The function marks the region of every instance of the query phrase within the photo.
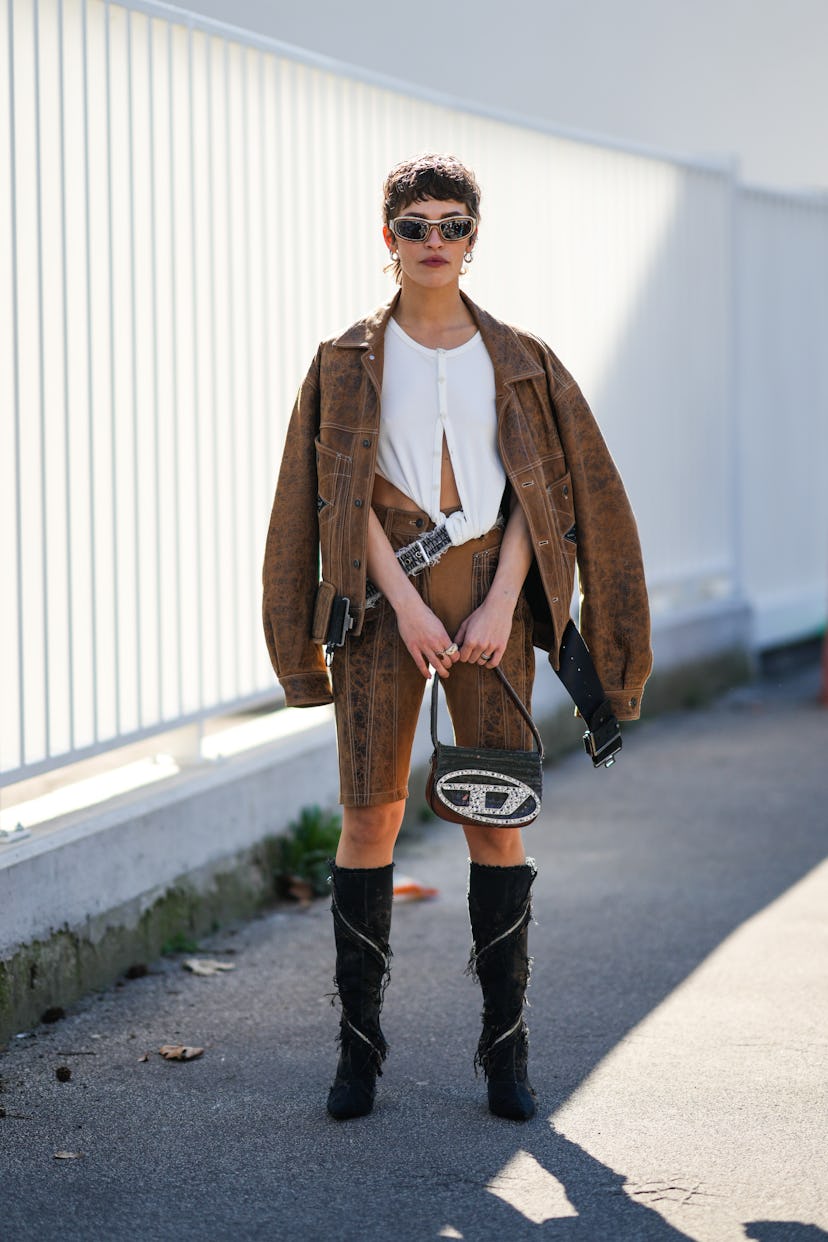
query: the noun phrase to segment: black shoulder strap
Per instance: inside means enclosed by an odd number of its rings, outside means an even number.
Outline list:
[[[587,725],[587,731],[584,736],[585,747],[595,766],[611,766],[622,744],[620,726],[604,691],[588,649],[574,622],[570,620],[565,628],[559,654],[558,676]]]

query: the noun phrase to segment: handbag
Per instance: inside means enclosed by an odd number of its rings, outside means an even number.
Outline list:
[[[437,738],[438,687],[440,678],[434,673],[431,706],[431,733],[434,746],[426,788],[426,800],[436,815],[449,822],[478,824],[492,827],[517,828],[531,824],[540,812],[543,786],[543,744],[537,728],[530,714],[501,669],[489,670],[499,678],[504,689],[532,732],[536,749],[530,751],[479,747],[475,748],[443,744]]]

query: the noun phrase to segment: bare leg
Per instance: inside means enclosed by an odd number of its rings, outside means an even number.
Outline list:
[[[508,829],[492,828],[479,825],[464,825],[463,829],[468,844],[470,860],[481,865],[505,867],[516,866],[526,863],[526,855],[521,833],[518,829]]]
[[[386,866],[392,861],[394,848],[401,825],[405,807],[405,800],[369,807],[343,807],[343,825],[336,856],[337,866],[351,868],[374,868]]]

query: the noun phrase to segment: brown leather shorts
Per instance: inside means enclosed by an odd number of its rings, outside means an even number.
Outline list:
[[[367,611],[360,637],[349,636],[342,648],[337,649],[331,666],[340,768],[340,802],[346,806],[373,806],[406,798],[413,740],[426,683],[400,638],[394,611],[383,597],[375,607]],[[533,743],[530,734],[496,678],[484,666],[456,662],[443,684],[457,744],[529,749]],[[495,527],[484,536],[447,550],[436,565],[411,579],[423,599],[441,619],[452,638],[462,621],[485,599],[496,569],[503,531]],[[522,592],[515,610],[510,640],[500,665],[529,709],[534,672],[531,613]],[[434,526],[424,512],[373,506],[395,551]]]

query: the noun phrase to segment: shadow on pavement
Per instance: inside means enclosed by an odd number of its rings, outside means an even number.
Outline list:
[[[463,974],[469,941],[463,850],[444,824],[417,842],[414,867],[442,889],[439,902],[396,911],[391,936],[396,958],[385,1010],[392,1051],[373,1117],[341,1125],[328,1120],[323,1105],[335,1060],[335,1019],[325,998],[333,969],[329,917],[325,909],[268,919],[250,929],[235,972],[212,981],[176,973],[151,975],[78,1010],[77,1020],[4,1058],[3,1073],[13,1075],[3,1102],[30,1120],[0,1122],[3,1153],[3,1210],[11,1242],[29,1238],[116,1242],[269,1242],[273,1239],[396,1242],[452,1237],[474,1242],[553,1238],[569,1242],[660,1242],[689,1237],[667,1223],[653,1204],[681,1186],[635,1185],[556,1130],[549,1120],[608,1054],[735,930],[809,873],[826,855],[824,758],[828,745],[828,714],[813,706],[811,684],[746,692],[704,712],[646,723],[634,733],[616,771],[593,775],[580,755],[548,771],[544,817],[526,838],[540,865],[530,942],[535,962],[530,992],[531,1066],[540,1115],[525,1126],[491,1119],[470,1067],[478,1033],[479,991]],[[757,1220],[744,1228],[756,1242],[815,1242],[828,1236],[814,1224]],[[208,1047],[202,1060],[173,1067],[156,1056],[139,1066],[137,1053],[174,1038]],[[74,1060],[72,1084],[56,1085],[52,1052],[70,1038],[89,1053]],[[52,1158],[56,1147],[82,1148],[84,1159],[62,1164]]]
[[[746,1238],[754,1242],[824,1242],[828,1237],[828,1232],[815,1225],[791,1221],[755,1221],[746,1225]]]

